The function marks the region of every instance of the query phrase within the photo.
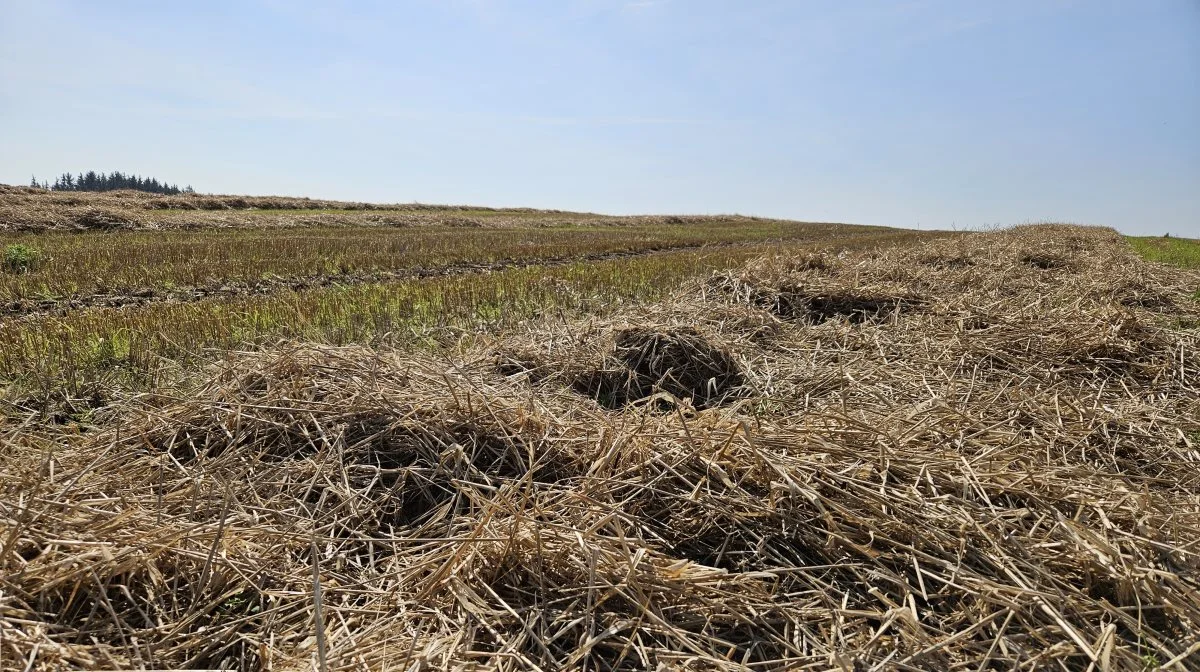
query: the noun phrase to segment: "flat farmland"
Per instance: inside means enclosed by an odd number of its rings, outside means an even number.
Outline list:
[[[28,406],[94,395],[111,387],[141,389],[176,377],[220,349],[257,347],[285,338],[340,344],[351,342],[430,345],[498,329],[541,314],[617,310],[624,302],[653,299],[694,278],[766,255],[793,254],[800,251],[860,249],[918,239],[921,234],[895,229],[737,217],[616,217],[552,211],[414,207],[382,209],[314,200],[298,208],[292,200],[193,198],[190,203],[214,208],[159,208],[170,197],[112,194],[34,194],[20,189],[6,194],[13,214],[0,222],[0,247],[11,255],[0,278],[0,374],[8,397]],[[378,217],[404,215],[404,222],[380,221]],[[46,224],[64,219],[75,223],[69,227]]]
[[[225,285],[338,276],[350,282],[377,274],[418,274],[448,267],[502,266],[748,243],[815,243],[888,233],[887,229],[716,217],[685,224],[630,224],[622,226],[565,225],[552,227],[510,226],[499,228],[429,226],[405,228],[372,227],[203,230],[195,231],[155,231],[0,233],[0,246],[22,245],[37,249],[43,258],[27,272],[0,275],[0,301],[9,303],[8,312],[21,312],[10,304],[51,300],[87,299],[96,294],[169,293],[176,290],[217,288]]]
[[[1190,241],[1124,238],[1110,229],[1041,224],[985,233],[943,233],[730,217],[621,217],[536,210],[357,204],[251,197],[54,194],[19,188],[0,193],[0,297],[0,669],[227,669],[766,670],[1195,669],[1200,660],[1200,451],[1200,300]]]

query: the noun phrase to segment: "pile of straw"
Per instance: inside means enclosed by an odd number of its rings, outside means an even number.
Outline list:
[[[5,668],[213,667],[251,669],[1014,669],[1193,669],[1200,664],[1200,364],[1196,357],[1199,276],[1141,263],[1109,230],[1034,227],[833,258],[769,259],[614,319],[542,320],[503,342],[478,344],[452,357],[300,345],[231,356],[200,390],[132,399],[83,438],[38,439],[18,428],[5,440],[0,484],[0,660]],[[626,403],[603,403],[577,382],[585,371],[624,371]]]
[[[510,228],[536,226],[672,226],[721,222],[737,225],[779,221],[738,215],[698,216],[618,216],[527,208],[495,208],[461,205],[440,205],[413,203],[379,204],[287,197],[184,194],[170,196],[130,190],[99,192],[51,191],[45,189],[0,185],[0,232],[86,231],[91,230],[195,230],[200,229],[326,227],[394,227],[429,226],[471,228]],[[862,233],[876,233],[887,230],[880,227],[860,227]]]

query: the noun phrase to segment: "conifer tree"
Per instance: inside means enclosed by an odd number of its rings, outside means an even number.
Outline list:
[[[137,190],[159,194],[174,195],[182,193],[196,193],[190,185],[181,190],[176,184],[161,181],[153,177],[143,177],[136,174],[117,171],[106,173],[92,171],[82,172],[75,174],[68,172],[56,177],[52,185],[47,181],[39,181],[35,176],[31,176],[30,187],[61,191],[94,191]]]

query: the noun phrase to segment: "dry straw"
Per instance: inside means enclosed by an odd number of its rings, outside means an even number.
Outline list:
[[[612,320],[542,321],[500,343],[481,344],[451,358],[303,345],[232,355],[199,390],[133,399],[85,438],[41,439],[19,426],[7,434],[0,480],[0,664],[5,668],[229,667],[247,669],[1015,669],[1121,670],[1200,667],[1200,449],[1197,275],[1141,263],[1110,230],[1032,226],[871,253],[764,261]],[[607,397],[588,381],[610,381]]]
[[[412,203],[378,204],[273,196],[241,196],[194,194],[164,195],[126,190],[103,192],[54,191],[0,184],[0,233],[23,232],[109,230],[167,230],[365,226],[370,227],[426,226],[480,228],[581,225],[596,226],[647,226],[700,224],[716,220],[738,225],[774,220],[740,216],[615,216],[526,208],[493,208]]]

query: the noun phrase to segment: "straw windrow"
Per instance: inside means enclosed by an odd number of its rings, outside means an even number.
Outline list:
[[[0,487],[0,656],[3,668],[205,667],[311,669],[319,663],[313,587],[320,586],[328,669],[1013,669],[1116,670],[1200,666],[1200,363],[1196,358],[1199,276],[1141,263],[1107,230],[1033,226],[898,249],[801,260],[769,259],[688,289],[669,301],[606,319],[547,319],[501,343],[482,343],[452,357],[286,343],[269,353],[234,354],[193,394],[132,399],[93,436],[50,441],[13,430],[5,442]],[[623,371],[625,404],[606,403],[576,383],[585,371]],[[872,297],[872,309],[832,297]],[[768,299],[791,293],[794,311]]]

